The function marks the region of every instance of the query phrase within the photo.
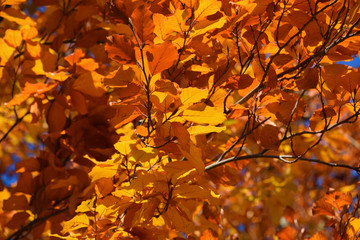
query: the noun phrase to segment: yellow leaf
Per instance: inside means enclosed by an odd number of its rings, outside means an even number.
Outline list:
[[[181,96],[181,101],[185,108],[186,107],[187,107],[199,102],[200,100],[205,99],[207,98],[208,94],[207,90],[205,90],[197,88],[191,87],[186,88],[182,89]]]
[[[168,21],[167,23],[168,18],[162,14],[154,14],[153,17],[153,21],[155,25],[154,32],[156,35],[156,36],[160,38],[164,41],[174,30],[171,28],[169,26]]]
[[[103,163],[99,163],[98,165],[94,166],[92,170],[90,171],[89,176],[92,180],[92,182],[94,182],[102,178],[111,178],[117,173],[118,169],[118,165],[113,163],[113,161],[111,160],[109,160]]]
[[[183,111],[182,116],[184,119],[192,122],[200,124],[204,124],[215,125],[223,123],[226,119],[225,115],[219,110],[213,107],[207,106],[207,105],[203,103],[199,103]]]
[[[221,1],[215,0],[207,0],[205,1],[199,1],[199,6],[195,12],[195,20],[198,21],[205,19],[206,17],[216,13],[216,12],[220,10],[222,3],[221,5]]]
[[[93,209],[94,204],[94,200],[95,198],[93,199],[89,199],[85,201],[82,201],[80,205],[78,205],[75,212],[78,213],[83,213],[91,211],[92,207]]]
[[[226,128],[225,126],[220,127],[210,126],[197,125],[195,126],[191,126],[188,130],[189,134],[192,135],[206,134],[214,132],[219,133],[227,129]]]
[[[154,91],[150,97],[151,102],[155,105],[155,107],[162,111],[162,112],[166,112],[168,108],[173,101],[174,98],[170,95],[169,94],[164,92]]]
[[[12,47],[7,44],[4,39],[0,38],[0,56],[1,62],[0,60],[0,65],[5,65],[11,57],[13,54],[15,50],[16,49]]]
[[[165,22],[167,28],[179,33],[183,33],[184,32],[186,28],[185,26],[185,22],[184,18],[187,16],[184,16],[186,12],[185,10],[177,9],[176,10],[173,16],[167,17],[167,18]],[[155,25],[156,27],[156,23],[154,21]]]
[[[351,238],[357,236],[360,231],[360,219],[358,218],[351,218],[351,219],[346,230],[347,235]]]
[[[157,150],[153,148],[148,147],[144,147],[144,148],[133,151],[133,152],[129,159],[132,159],[138,162],[144,162],[154,158],[157,156]]]
[[[112,194],[113,195],[117,197],[121,198],[125,196],[128,197],[132,197],[134,196],[136,192],[135,189],[131,188],[123,188],[115,190]]]
[[[64,223],[62,231],[63,234],[82,228],[90,226],[89,225],[89,219],[87,215],[83,213],[80,214],[75,216],[75,217],[68,221]]]
[[[208,73],[213,72],[213,69],[212,69],[204,64],[202,65],[197,65],[195,64],[191,66],[190,69],[191,71],[200,72],[203,74],[207,74]]]
[[[174,196],[177,198],[184,198],[188,199],[192,198],[199,199],[209,199],[211,196],[210,191],[207,189],[205,189],[198,185],[188,185],[182,184],[174,190]]]
[[[69,240],[77,240],[80,238],[69,236],[62,236],[58,234],[50,234],[52,233],[48,234],[48,236],[50,236],[62,239]]]
[[[226,22],[227,24],[227,21],[225,17],[224,17],[214,21],[202,21],[195,25],[194,29],[194,33],[191,36],[193,37],[204,34],[210,31],[210,30],[217,29],[223,27]]]
[[[135,140],[131,140],[127,141],[121,141],[117,142],[114,146],[116,150],[120,153],[124,155],[128,155],[135,147],[135,145],[137,141]]]

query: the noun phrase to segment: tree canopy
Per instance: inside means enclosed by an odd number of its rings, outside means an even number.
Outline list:
[[[360,127],[357,120],[360,113],[360,69],[343,63],[352,61],[360,51],[360,0],[183,0],[0,0],[0,173],[0,239],[275,239],[288,240],[358,239],[360,234],[359,160],[360,154]]]

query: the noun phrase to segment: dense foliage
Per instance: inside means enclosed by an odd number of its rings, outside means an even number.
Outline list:
[[[355,58],[360,50],[360,1],[354,0],[107,0],[0,0],[0,149],[2,181],[0,185],[0,239],[286,239],[358,239],[360,232],[360,201],[357,193],[359,189],[360,128],[357,120],[360,113],[360,70],[340,63]]]

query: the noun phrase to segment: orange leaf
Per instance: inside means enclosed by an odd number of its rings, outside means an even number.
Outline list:
[[[135,63],[136,61],[135,55],[134,46],[133,42],[123,35],[113,35],[109,37],[108,38],[108,42],[105,47],[105,51],[109,52],[108,53],[108,57],[120,63]]]
[[[294,221],[296,218],[296,213],[294,209],[288,206],[287,206],[284,211],[284,216],[286,220],[290,223],[294,223]]]
[[[92,58],[83,58],[85,59],[81,59],[77,65],[81,67],[83,69],[87,71],[94,71],[99,68],[99,64]]]
[[[195,11],[195,17],[196,21],[204,20],[206,17],[214,14],[218,11],[220,10],[221,6],[222,5],[220,1],[216,0],[208,0],[204,1],[199,1],[199,5],[197,9]]]
[[[52,72],[44,74],[50,79],[53,79],[61,82],[67,80],[70,76],[69,74],[64,71],[59,71],[61,72]]]
[[[327,202],[334,206],[337,210],[341,210],[344,206],[349,205],[352,203],[352,197],[350,193],[346,194],[342,192],[331,192],[333,193],[326,194],[324,198],[326,202]]]
[[[163,71],[171,67],[178,58],[178,52],[176,48],[168,41],[165,42],[159,45],[155,45],[151,47],[151,49],[146,52],[146,56],[148,61],[148,64],[151,74],[154,75]]]
[[[239,89],[244,89],[248,87],[253,83],[254,79],[247,74],[241,74],[237,75],[231,76],[224,87],[236,90]]]
[[[114,187],[113,185],[113,181],[109,178],[102,178],[98,180],[97,181],[95,184],[95,191],[98,197],[102,198],[104,197],[113,191]]]
[[[143,43],[147,40],[151,40],[155,37],[154,30],[155,26],[152,19],[152,12],[148,10],[145,6],[146,5],[141,5],[141,6],[135,9],[131,16],[134,28],[138,36]]]
[[[71,66],[78,62],[80,59],[81,58],[85,56],[85,55],[83,51],[84,50],[79,49],[75,49],[73,53],[69,55],[64,58]]]
[[[190,135],[186,127],[181,124],[182,123],[176,122],[172,122],[171,124],[171,128],[172,134],[176,136],[180,144],[185,151],[189,151],[190,149]]]
[[[15,48],[19,47],[22,42],[22,37],[21,32],[16,30],[8,29],[5,33],[4,39],[7,44]]]
[[[11,22],[14,22],[20,25],[27,26],[25,25],[34,26],[37,24],[28,16],[27,16],[18,9],[14,8],[8,8],[0,11],[0,17],[2,17],[7,20]]]
[[[214,230],[208,229],[207,230],[206,229],[200,238],[200,240],[216,240],[219,238],[215,235],[217,235],[216,232],[212,231]]]
[[[84,94],[95,97],[99,97],[103,95],[105,91],[102,87],[102,80],[103,76],[94,71],[92,72],[86,72],[78,77],[73,84],[73,89],[74,89]]]
[[[36,94],[37,95],[43,94],[53,89],[57,86],[57,83],[53,84],[38,83],[32,84],[26,81],[25,86],[22,92],[14,97],[11,101],[6,104],[7,107],[11,107],[12,106],[21,104],[27,100],[30,97]]]
[[[26,0],[5,0],[0,4],[5,5],[16,5],[26,2]]]
[[[313,215],[322,215],[335,216],[334,209],[332,205],[324,200],[325,199],[321,199],[317,201],[316,201],[315,205],[313,209]]]
[[[271,65],[266,74],[264,81],[264,84],[269,87],[275,87],[277,83],[277,76],[275,70]],[[260,81],[263,80],[265,72],[264,70],[265,66],[264,63],[259,64],[261,63],[259,61],[255,60],[254,62],[253,60],[252,66],[254,73],[255,77]]]
[[[318,232],[309,239],[310,240],[326,240],[328,239],[325,234],[321,231]]]
[[[141,136],[148,136],[148,129],[145,127],[141,125],[136,127],[136,131],[135,132]]]
[[[61,101],[54,101],[50,109],[49,108],[48,116],[49,132],[60,132],[64,128],[66,121],[65,111],[65,107],[60,103],[59,102]]]
[[[287,226],[289,227],[286,227],[282,229],[278,232],[276,234],[279,238],[281,240],[295,240],[297,236],[297,232],[294,228]]]
[[[38,34],[38,32],[36,28],[34,27],[26,27],[21,29],[22,38],[26,41],[34,39]]]
[[[81,114],[87,114],[88,112],[86,104],[86,100],[82,93],[78,92],[80,91],[72,90],[70,94],[71,98],[71,103],[72,107],[73,107]]]
[[[190,143],[190,151],[187,151],[180,146],[179,148],[184,157],[192,164],[200,175],[204,175],[205,165],[201,156],[201,150],[197,148],[194,144]]]

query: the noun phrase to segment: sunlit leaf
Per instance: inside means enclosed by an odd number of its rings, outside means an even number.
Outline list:
[[[219,110],[213,107],[208,106],[202,103],[199,103],[183,111],[182,115],[181,116],[185,119],[192,122],[200,124],[204,124],[215,125],[219,124],[225,121],[225,115]]]
[[[178,53],[176,47],[175,47],[169,42],[164,42],[163,44],[157,45],[152,46],[146,53],[146,56],[151,74],[154,75],[163,71],[171,67],[178,58]]]
[[[62,232],[64,233],[76,230],[81,228],[88,227],[90,223],[87,215],[83,213],[76,215],[75,217],[68,221],[64,224]]]

